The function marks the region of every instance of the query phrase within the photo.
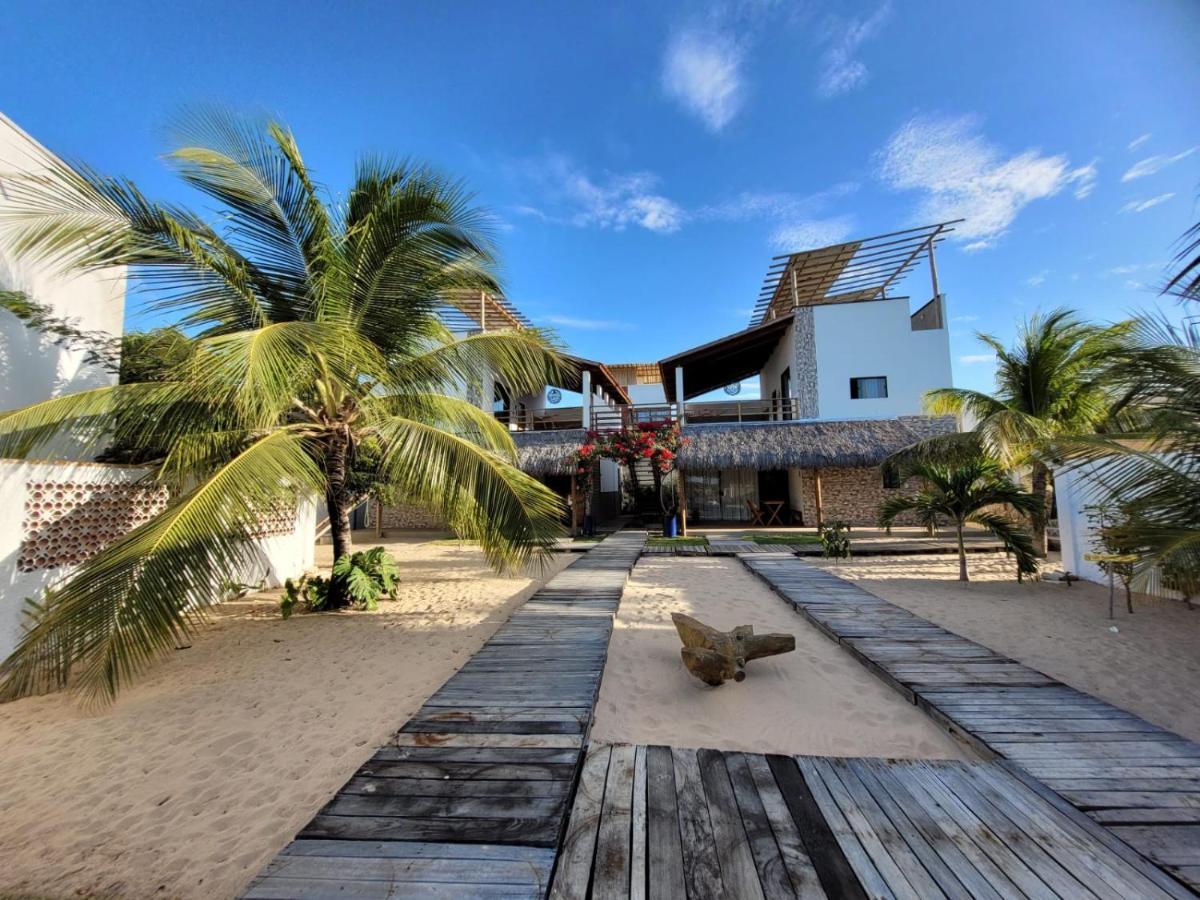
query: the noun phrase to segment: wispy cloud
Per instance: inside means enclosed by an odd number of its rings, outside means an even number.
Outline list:
[[[1128,150],[1133,151],[1144,144],[1152,137],[1152,133],[1145,133],[1134,139],[1128,144]]]
[[[1122,175],[1121,181],[1126,182],[1152,175],[1194,154],[1198,148],[1193,147],[1173,155],[1155,155],[1137,162]]]
[[[1047,270],[1043,270],[1026,279],[1025,284],[1030,287],[1038,287],[1046,281],[1049,271]]]
[[[863,43],[878,34],[892,13],[890,0],[868,17],[845,20],[832,18],[827,21],[821,41],[825,48],[820,57],[820,71],[817,91],[822,97],[831,98],[856,89],[865,84],[869,77],[868,67],[858,58],[858,50]]]
[[[951,317],[950,321],[954,323],[967,323],[974,322],[979,320],[979,316],[968,314]]]
[[[703,207],[698,212],[699,217],[730,221],[743,221],[766,218],[779,219],[798,219],[812,216],[836,200],[854,193],[861,187],[857,182],[848,181],[838,183],[827,189],[809,194],[800,194],[789,192],[766,192],[746,191],[729,200]]]
[[[1131,201],[1122,206],[1120,211],[1123,213],[1141,213],[1169,200],[1176,195],[1174,192],[1168,192],[1148,199]]]
[[[551,325],[567,329],[593,331],[628,330],[632,327],[631,323],[616,320],[581,318],[558,315],[547,315],[542,317],[543,321]]]
[[[666,94],[699,118],[710,131],[719,132],[732,120],[743,104],[745,91],[742,69],[744,49],[736,40],[714,28],[702,27],[677,31],[668,41],[662,68],[662,85]]]
[[[686,216],[681,206],[657,191],[659,178],[650,172],[607,173],[602,176],[591,176],[566,155],[552,154],[547,156],[525,161],[516,167],[517,174],[543,194],[536,206],[528,204],[515,207],[515,211],[550,222],[564,223],[580,227],[595,227],[620,230],[633,226],[660,233],[674,232],[682,226]]]
[[[959,361],[966,365],[973,365],[991,362],[995,360],[994,354],[970,354],[959,356]]]
[[[1067,181],[1075,186],[1073,192],[1076,199],[1085,199],[1092,194],[1095,188],[1098,176],[1097,160],[1093,161],[1085,166],[1079,167],[1067,173]]]
[[[801,220],[778,226],[771,234],[770,243],[773,248],[786,252],[796,252],[844,242],[853,233],[855,222],[850,214],[823,219]]]
[[[1025,207],[1036,200],[1052,196],[1072,185],[1086,197],[1095,178],[1094,164],[1072,170],[1065,155],[1046,156],[1034,148],[1010,157],[981,134],[979,119],[973,116],[952,117],[918,116],[894,133],[879,155],[879,173],[883,181],[896,190],[916,190],[923,194],[913,218],[922,222],[964,218],[951,237],[965,243],[964,250],[972,253],[989,247],[1006,232]]]

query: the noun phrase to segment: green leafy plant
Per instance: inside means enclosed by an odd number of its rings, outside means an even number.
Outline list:
[[[289,618],[298,604],[303,605],[310,612],[353,606],[372,611],[377,609],[380,597],[396,598],[396,588],[399,582],[399,567],[393,556],[383,547],[379,546],[366,550],[344,555],[335,561],[330,576],[306,575],[297,580],[287,578],[280,603],[283,619]],[[334,584],[340,585],[343,590],[333,591]]]
[[[820,530],[820,540],[822,547],[822,556],[828,558],[851,558],[851,548],[850,539],[847,533],[849,529],[848,524],[841,521],[836,520],[823,523]]]

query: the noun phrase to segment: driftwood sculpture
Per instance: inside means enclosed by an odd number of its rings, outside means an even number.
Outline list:
[[[740,626],[728,632],[721,632],[687,615],[672,613],[672,620],[683,644],[681,658],[690,673],[711,686],[718,686],[731,679],[738,683],[745,679],[745,664],[753,659],[790,652],[795,649],[795,638],[791,635],[778,633],[755,635],[752,626]]]

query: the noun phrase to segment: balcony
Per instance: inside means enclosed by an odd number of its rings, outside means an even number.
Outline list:
[[[584,428],[582,407],[563,407],[544,410],[540,412],[524,411],[495,413],[495,418],[514,432],[567,430]]]
[[[710,402],[688,402],[684,407],[686,422],[690,425],[726,423],[754,423],[796,420],[800,418],[799,400],[795,398],[769,398]],[[613,408],[598,408],[592,412],[592,427],[595,431],[615,430],[635,424],[653,423],[677,420],[677,404],[652,404],[624,406]]]

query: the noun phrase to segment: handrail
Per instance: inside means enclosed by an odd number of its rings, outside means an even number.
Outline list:
[[[795,398],[768,398],[758,399],[684,403],[684,417],[687,424],[787,421],[801,418],[799,400]],[[669,422],[678,421],[678,404],[637,404],[593,411],[592,428],[599,431],[614,430],[638,424]]]

